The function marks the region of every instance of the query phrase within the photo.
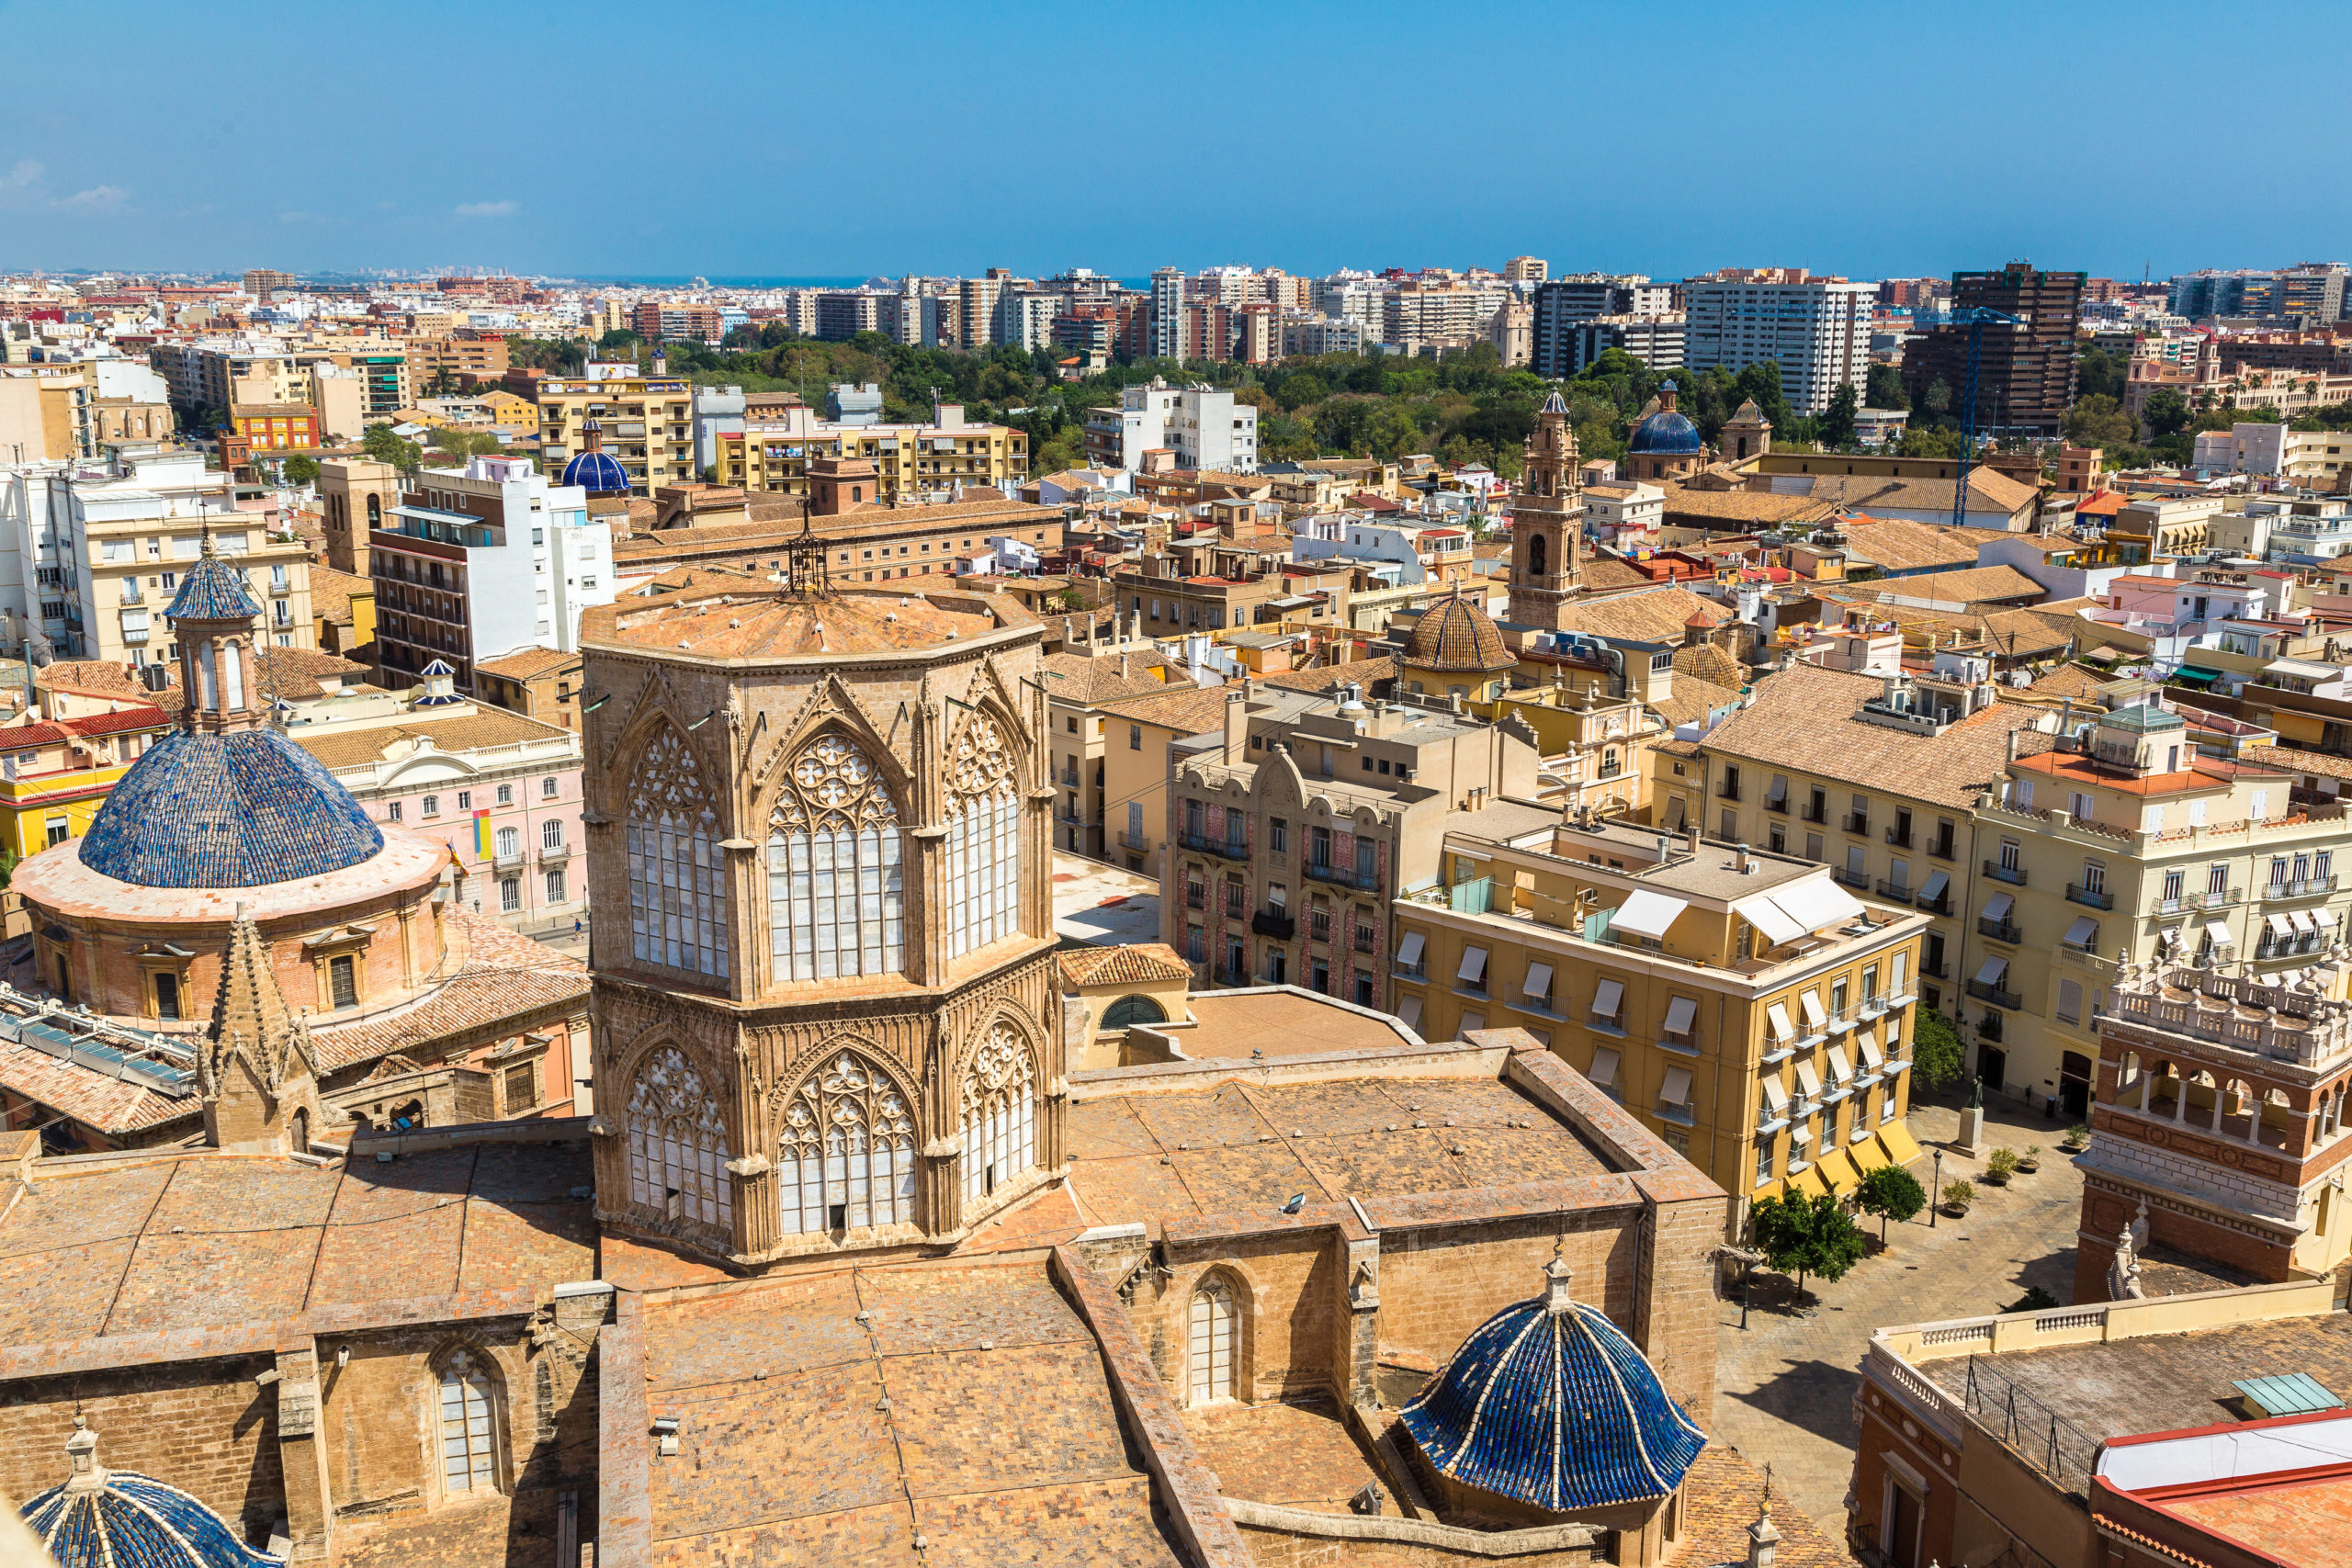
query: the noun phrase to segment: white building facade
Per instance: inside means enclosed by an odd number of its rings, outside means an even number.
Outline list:
[[[1867,383],[1870,333],[1875,291],[1873,284],[1831,278],[1792,282],[1761,282],[1719,277],[1690,279],[1686,285],[1684,365],[1696,371],[1720,367],[1735,373],[1754,364],[1775,362],[1780,367],[1783,395],[1792,407],[1807,415],[1824,412],[1838,385],[1850,381],[1859,393]]]

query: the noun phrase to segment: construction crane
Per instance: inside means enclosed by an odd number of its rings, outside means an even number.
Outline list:
[[[1968,330],[1967,378],[1962,415],[1962,440],[1951,523],[1954,527],[1966,527],[1967,484],[1974,458],[1980,358],[1983,330],[1988,324],[2020,326],[2026,324],[2020,317],[1983,307],[1962,307],[1950,311],[1946,324]]]

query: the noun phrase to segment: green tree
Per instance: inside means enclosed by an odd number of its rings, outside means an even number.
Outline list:
[[[2177,389],[2162,388],[2151,394],[2143,412],[2143,419],[2153,434],[2159,437],[2172,434],[2186,428],[2193,415],[2187,400]]]
[[[1930,1090],[1939,1089],[1960,1079],[1964,1061],[1964,1053],[1959,1037],[1950,1020],[1934,1010],[1923,1007],[1914,1010],[1913,1050],[1915,1087]]]
[[[422,462],[422,450],[418,444],[399,436],[389,423],[370,424],[365,428],[361,443],[363,449],[370,458],[404,470],[414,470]]]
[[[498,436],[488,432],[469,432],[444,428],[433,430],[428,438],[434,447],[454,460],[462,463],[473,457],[496,453],[499,447]]]
[[[1030,472],[1041,477],[1087,466],[1082,438],[1073,426],[1035,448]]]
[[[2117,447],[2136,443],[2139,434],[2137,423],[2110,395],[2097,394],[2078,399],[2065,416],[2064,428],[2068,440],[2077,446]]]
[[[288,484],[308,485],[315,482],[319,474],[319,465],[316,459],[307,455],[297,454],[285,458],[280,468],[285,479]]]
[[[1869,367],[1865,394],[1865,406],[1876,409],[1901,411],[1908,409],[1909,403],[1904,389],[1900,370],[1895,367],[1873,363]]]
[[[2076,361],[2076,397],[2103,396],[2120,399],[2124,391],[2129,362],[2120,363],[2116,357],[2097,347],[2086,347],[2078,355]]]
[[[1863,1212],[1882,1218],[1882,1242],[1885,1240],[1889,1223],[1906,1223],[1926,1206],[1927,1195],[1923,1185],[1903,1167],[1891,1165],[1874,1168],[1864,1174],[1856,1196]]]
[[[1953,393],[1949,384],[1939,377],[1929,386],[1922,397],[1922,407],[1927,413],[1939,418],[1950,413],[1953,401]]]
[[[440,398],[455,396],[458,390],[457,379],[452,371],[446,366],[436,369],[431,378],[425,391],[426,396]]]
[[[608,355],[632,355],[645,342],[639,333],[628,328],[616,328],[605,333],[597,340],[596,346],[599,352]]]
[[[1851,381],[1843,381],[1834,389],[1826,409],[1815,424],[1815,437],[1826,449],[1838,450],[1852,447],[1856,440],[1856,416],[1860,405],[1857,392]]]
[[[1770,1196],[1757,1202],[1752,1214],[1753,1240],[1770,1268],[1784,1274],[1795,1273],[1800,1294],[1804,1292],[1807,1277],[1815,1274],[1834,1281],[1862,1258],[1867,1247],[1862,1233],[1837,1198],[1823,1194],[1792,1199]]]

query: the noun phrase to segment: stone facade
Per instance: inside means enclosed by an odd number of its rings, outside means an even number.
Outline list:
[[[1008,598],[938,593],[924,602],[876,592],[785,596],[816,630],[715,655],[676,647],[666,625],[709,626],[714,616],[690,591],[642,607],[592,611],[583,627],[591,885],[598,964],[594,1077],[606,1089],[597,1150],[600,1216],[750,1267],[808,1252],[955,1239],[981,1214],[1050,1179],[1059,1166],[1063,1057],[1050,970],[1049,784],[1045,773],[1038,622]],[[868,878],[860,919],[888,922],[882,938],[862,927],[863,958],[785,952],[808,917],[779,907],[796,834],[854,836]],[[653,919],[649,879],[662,822],[686,823],[700,880]],[[984,1164],[969,1140],[1002,1124],[1021,1145]],[[855,655],[823,651],[834,637],[878,645]],[[989,1096],[1007,1096],[1009,1123],[988,1122]],[[659,1145],[669,1173],[656,1182],[647,1160]],[[774,607],[774,594],[742,595],[745,609]],[[1008,896],[1001,922],[976,908]],[[917,637],[933,609],[943,631]],[[829,908],[820,876],[812,908]]]

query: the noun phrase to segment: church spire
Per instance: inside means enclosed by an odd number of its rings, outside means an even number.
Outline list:
[[[1577,449],[1567,402],[1556,388],[1544,402],[1525,445],[1524,470],[1512,504],[1512,577],[1508,616],[1515,623],[1548,629],[1558,628],[1566,604],[1581,592],[1581,537],[1584,514]]]
[[[315,1057],[307,1021],[289,1009],[272,972],[269,947],[242,904],[238,905],[223,960],[221,984],[207,1035],[197,1055],[208,1145],[244,1152],[307,1152],[310,1133],[318,1119]]]

